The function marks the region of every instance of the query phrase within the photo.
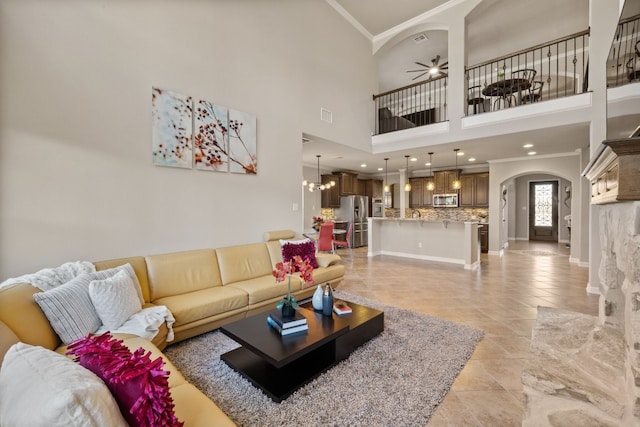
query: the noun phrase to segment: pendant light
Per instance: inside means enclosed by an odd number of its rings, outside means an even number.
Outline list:
[[[388,162],[389,158],[385,158],[385,180],[383,192],[385,193],[389,193],[390,191],[390,187],[388,183]]]
[[[320,159],[321,155],[316,155],[317,159],[317,182],[313,182],[307,183],[306,180],[303,183],[303,185],[308,187],[308,192],[313,192],[317,189],[321,190],[325,190],[335,186],[337,184],[333,180],[326,184],[321,183],[320,168]]]
[[[433,191],[435,187],[432,172],[432,158],[433,152],[429,152],[429,172],[429,179],[426,185],[427,190],[429,191]]]
[[[407,181],[404,187],[404,191],[407,192],[411,191],[411,185],[409,181],[409,171],[408,160],[410,156],[409,155],[405,155],[406,161],[406,177]]]
[[[459,179],[459,175],[457,161],[458,154],[459,148],[457,148],[453,150],[455,153],[455,168],[456,178],[453,182],[452,185],[453,189],[457,190],[461,188],[461,183]]]

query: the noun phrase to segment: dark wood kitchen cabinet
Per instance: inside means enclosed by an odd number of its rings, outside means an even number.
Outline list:
[[[366,179],[359,179],[359,186],[361,191],[357,194],[369,197],[369,199],[375,199],[373,198],[381,199],[383,190],[383,184],[382,180]]]
[[[453,183],[457,178],[460,172],[456,170],[447,170],[445,171],[438,171],[434,172],[435,194],[450,194],[455,193],[458,191],[453,188]]]
[[[357,175],[353,173],[345,172],[333,172],[334,175],[338,175],[340,179],[339,187],[339,191],[341,196],[355,195],[358,193],[358,182]]]
[[[433,197],[434,191],[428,190],[427,185],[430,179],[422,177],[420,178],[410,178],[409,181],[411,185],[410,198],[410,208],[429,208],[433,206]]]
[[[459,207],[488,207],[489,203],[489,173],[479,173],[477,174],[464,174],[460,175],[461,187],[459,191]]]
[[[331,181],[335,181],[336,185],[325,190],[321,191],[321,208],[340,208],[340,176],[336,175],[322,175],[321,180],[322,184],[330,184]]]
[[[482,253],[488,253],[489,247],[489,225],[485,223],[486,224],[481,224],[479,230],[479,240],[480,248]]]

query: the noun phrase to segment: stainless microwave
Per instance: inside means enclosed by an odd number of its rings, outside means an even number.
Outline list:
[[[433,207],[458,207],[458,194],[439,194],[433,195]]]

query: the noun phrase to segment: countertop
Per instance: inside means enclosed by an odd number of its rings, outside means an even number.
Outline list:
[[[422,218],[404,218],[382,217],[372,217],[371,219],[375,220],[384,221],[397,221],[420,222],[443,223],[468,223],[466,222],[473,223],[484,224],[477,220],[466,221],[462,220],[455,220],[443,219],[437,220]]]

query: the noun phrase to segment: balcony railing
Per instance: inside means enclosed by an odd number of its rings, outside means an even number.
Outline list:
[[[379,134],[442,122],[448,120],[447,111],[447,92],[448,76],[443,76],[417,83],[373,96],[376,114],[375,123],[375,134]]]
[[[587,90],[589,30],[577,33],[466,68],[466,80],[469,105],[466,114],[479,113],[514,107],[519,105],[564,97],[582,93]],[[475,99],[475,104],[471,101]]]
[[[468,107],[464,115],[475,114],[579,94],[588,91],[589,29],[574,34],[465,68],[466,99],[464,104]],[[373,96],[375,111],[375,134],[379,134],[442,122],[448,120],[447,95],[448,77],[443,76]],[[633,62],[633,70],[640,80],[640,44],[638,35],[640,23],[637,16],[621,24],[619,39],[625,41],[625,46],[633,45],[632,49],[617,48],[617,55],[624,58],[633,56],[638,62]],[[633,47],[639,50],[633,53]]]
[[[615,87],[640,81],[640,15],[637,15],[624,19],[619,22],[607,61],[607,87]]]

